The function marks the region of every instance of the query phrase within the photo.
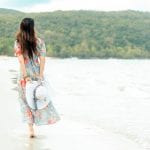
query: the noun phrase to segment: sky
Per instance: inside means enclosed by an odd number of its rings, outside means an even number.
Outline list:
[[[64,10],[89,10],[106,11],[110,11],[129,10],[133,10],[146,11],[150,11],[150,0],[0,0],[0,8],[5,8],[19,10],[25,12],[43,12],[47,11]]]

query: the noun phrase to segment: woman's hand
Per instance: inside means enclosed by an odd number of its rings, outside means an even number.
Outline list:
[[[26,77],[24,78],[26,82],[31,81],[31,78],[30,77]]]
[[[43,78],[43,75],[40,75],[36,77],[40,80],[43,80],[44,76]]]

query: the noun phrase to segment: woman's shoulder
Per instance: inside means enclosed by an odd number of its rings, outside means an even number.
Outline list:
[[[14,45],[19,45],[19,44],[18,40],[15,40],[14,43]]]
[[[16,39],[14,42],[14,55],[17,56],[18,56],[22,54],[21,47],[18,41]]]
[[[40,54],[42,56],[46,56],[46,48],[44,40],[38,37],[37,40],[37,50]]]
[[[36,40],[38,44],[40,44],[44,43],[44,40],[42,38],[38,37],[37,36]]]
[[[21,45],[19,44],[18,40],[15,40],[14,43],[14,49],[21,49]]]

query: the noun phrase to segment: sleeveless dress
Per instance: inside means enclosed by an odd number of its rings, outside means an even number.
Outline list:
[[[60,116],[54,106],[52,102],[52,101],[45,107],[36,111],[30,108],[27,103],[25,95],[25,86],[26,84],[21,71],[21,67],[18,73],[17,80],[18,98],[20,105],[21,110],[22,122],[27,123],[31,123],[37,125],[46,125],[55,123],[60,120]],[[38,55],[33,54],[33,60],[30,60],[28,56],[23,56],[27,74],[31,79],[36,80],[37,80],[37,75],[39,75],[40,71],[40,69],[39,56],[46,56],[46,49],[45,44],[43,40],[39,38],[37,38],[37,50],[39,55]],[[22,54],[20,46],[18,42],[16,41],[15,40],[14,47],[14,56],[18,57],[18,56]]]

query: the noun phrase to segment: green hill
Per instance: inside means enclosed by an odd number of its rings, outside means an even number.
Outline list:
[[[38,36],[44,39],[46,44],[47,50],[47,55],[57,57],[70,57],[91,58],[95,57],[104,58],[114,57],[115,58],[150,58],[150,12],[128,11],[109,12],[91,11],[59,11],[40,13],[25,13],[13,10],[5,9],[0,9],[0,55],[13,55],[13,46],[15,38],[15,34],[19,27],[19,24],[22,18],[27,17],[31,17],[35,19],[36,28]]]

